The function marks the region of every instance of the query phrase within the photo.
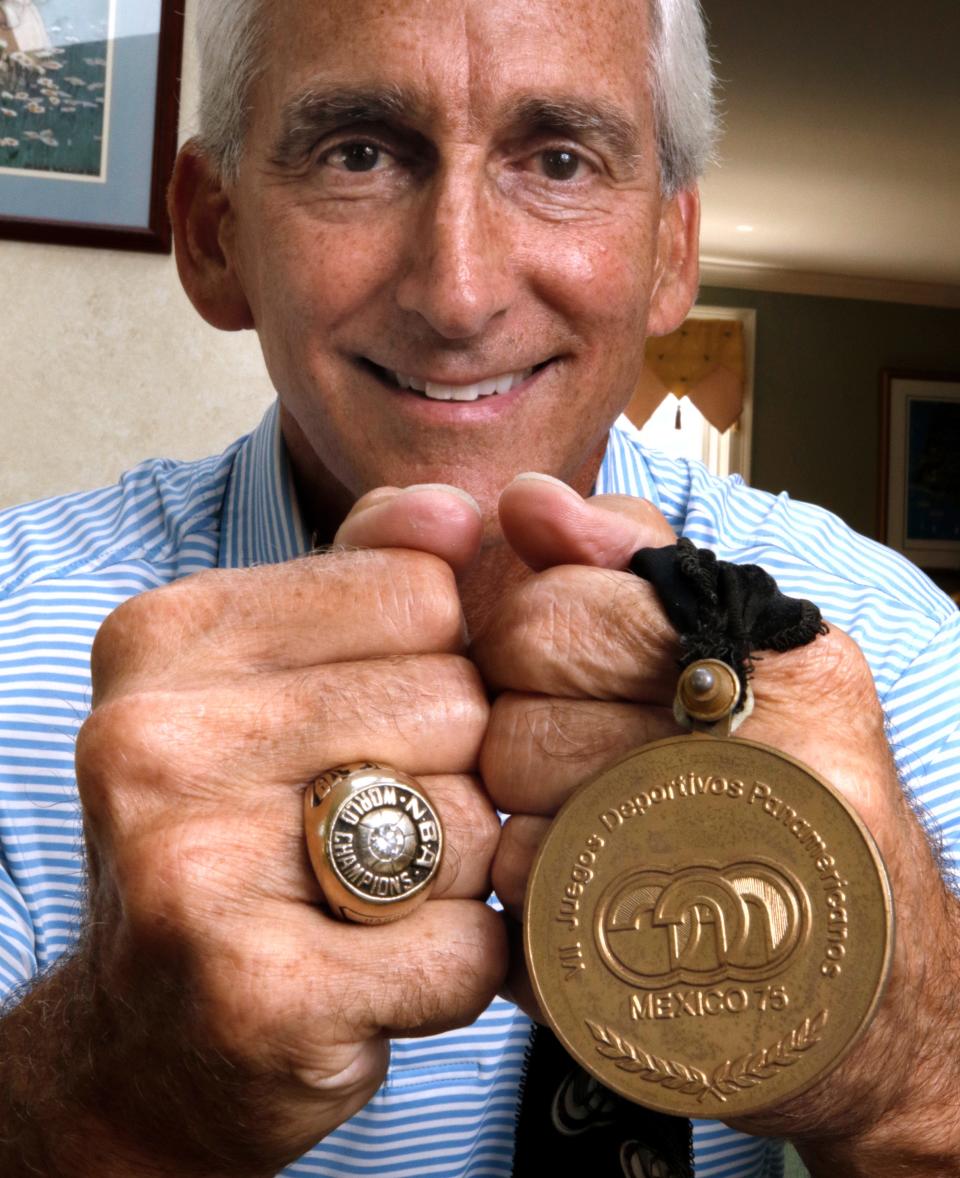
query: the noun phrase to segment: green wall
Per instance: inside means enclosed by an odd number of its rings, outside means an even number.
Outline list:
[[[780,294],[705,286],[701,291],[700,303],[753,308],[757,311],[756,367],[751,481],[755,486],[824,505],[866,535],[876,536],[879,441],[880,370],[887,367],[960,372],[960,310],[868,301]]]

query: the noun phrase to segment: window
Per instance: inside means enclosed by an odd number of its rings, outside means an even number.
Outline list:
[[[647,340],[647,365],[626,413],[638,428],[645,443],[672,456],[701,459],[714,474],[738,473],[749,482],[756,316],[755,310],[697,305],[681,328],[667,336]]]

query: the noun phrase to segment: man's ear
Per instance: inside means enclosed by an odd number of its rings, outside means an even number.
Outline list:
[[[657,259],[657,279],[651,299],[646,333],[654,337],[669,334],[683,322],[696,298],[699,284],[699,242],[700,202],[698,189],[695,187],[681,191],[663,204],[658,234]]]
[[[252,328],[255,322],[237,270],[233,239],[234,213],[229,196],[216,169],[196,141],[191,140],[180,150],[168,194],[168,208],[173,227],[176,262],[181,282],[194,307],[207,322],[221,330],[234,331]]]

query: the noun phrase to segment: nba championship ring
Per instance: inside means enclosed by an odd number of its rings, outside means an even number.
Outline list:
[[[528,885],[524,926],[525,951],[534,990],[549,1025],[572,1056],[609,1089],[652,1109],[688,1117],[730,1119],[773,1106],[810,1087],[838,1064],[873,1018],[887,979],[893,950],[893,903],[885,867],[870,834],[842,796],[805,765],[765,745],[727,736],[738,693],[735,673],[709,660],[688,666],[678,688],[676,709],[696,731],[643,747],[581,787],[560,811],[541,846]]]
[[[369,924],[389,923],[409,914],[429,896],[442,856],[443,835],[440,820],[426,793],[415,779],[395,769],[360,761],[326,771],[306,789],[304,797],[305,836],[311,863],[332,915],[342,919]]]

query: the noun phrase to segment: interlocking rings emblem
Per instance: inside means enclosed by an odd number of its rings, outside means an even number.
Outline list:
[[[616,878],[600,898],[594,931],[601,957],[615,975],[634,986],[651,990],[676,983],[705,984],[724,980],[755,981],[777,974],[808,933],[810,904],[802,884],[782,868],[758,859],[721,866],[711,865],[691,866],[675,872],[661,869],[636,871]]]

